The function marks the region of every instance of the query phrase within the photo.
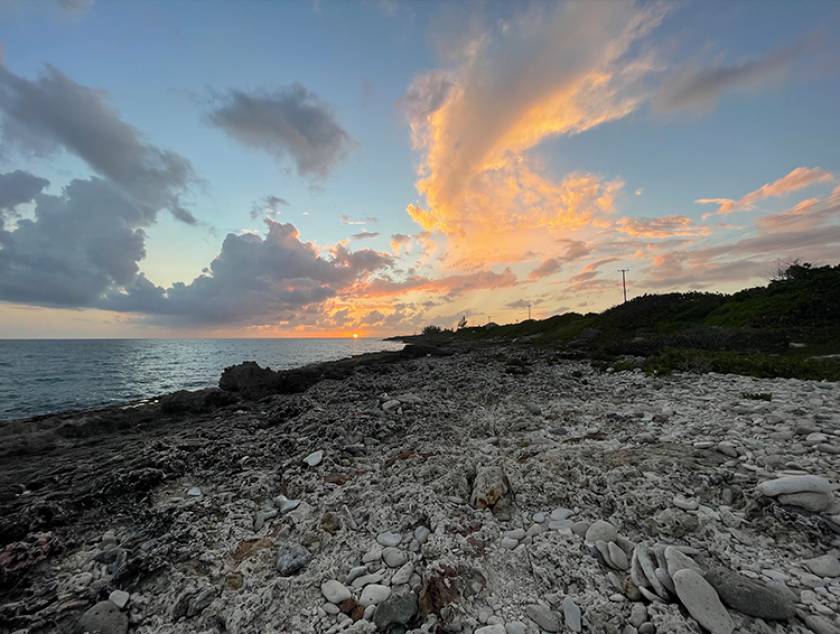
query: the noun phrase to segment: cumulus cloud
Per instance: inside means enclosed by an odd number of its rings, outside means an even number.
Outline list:
[[[342,245],[335,246],[327,257],[322,256],[313,244],[301,241],[299,233],[293,225],[278,223],[266,218],[267,234],[263,237],[250,233],[240,235],[228,234],[223,243],[220,254],[213,260],[207,271],[188,284],[177,283],[168,288],[155,287],[142,277],[122,291],[111,293],[102,302],[102,307],[155,315],[186,324],[223,324],[279,322],[292,320],[303,309],[317,305],[367,276],[393,264],[389,256],[369,249],[351,251]]]
[[[41,178],[24,171],[18,170],[7,173],[0,173],[0,228],[2,228],[3,212],[12,213],[18,205],[31,202],[49,183],[48,179]]]
[[[582,228],[597,214],[610,212],[621,181],[608,181],[591,174],[573,174],[558,182],[539,174],[526,152],[552,136],[577,134],[631,113],[643,99],[640,83],[650,69],[649,61],[636,53],[634,47],[663,17],[658,7],[639,8],[629,4],[569,3],[560,5],[539,5],[474,39],[456,68],[432,71],[415,79],[403,103],[409,116],[413,140],[423,157],[417,186],[426,204],[408,206],[408,213],[424,230],[444,232],[457,247],[451,250],[474,264],[511,257],[545,234]]]
[[[73,180],[59,196],[37,194],[34,218],[19,219],[14,230],[0,234],[0,300],[47,306],[94,306],[102,295],[111,289],[132,283],[139,272],[138,263],[145,255],[143,227],[150,223],[145,211],[107,181],[95,178],[88,180]]]
[[[48,156],[62,149],[75,155],[87,163],[93,171],[107,179],[118,188],[151,220],[160,209],[168,209],[177,219],[193,224],[196,218],[181,204],[181,198],[195,178],[191,163],[180,154],[154,146],[143,139],[136,129],[123,121],[110,105],[102,92],[77,83],[52,66],[47,66],[43,75],[35,80],[23,78],[0,64],[0,113],[2,117],[2,137],[7,146],[14,147],[29,155]]]
[[[632,236],[655,239],[676,237],[698,237],[708,235],[712,232],[709,227],[698,225],[689,217],[678,215],[669,215],[658,217],[624,217],[616,220],[616,228],[621,232]]]
[[[347,153],[352,145],[351,137],[337,122],[333,110],[316,95],[298,83],[270,92],[248,92],[233,90],[214,99],[214,108],[207,116],[209,122],[246,147],[266,152],[282,163],[290,160],[295,164],[298,174],[302,176],[326,177]]]
[[[773,197],[780,197],[816,184],[833,182],[835,178],[831,172],[818,167],[797,167],[787,174],[773,182],[767,183],[736,200],[727,198],[702,198],[694,201],[699,204],[714,204],[718,206],[717,214],[724,215],[736,211],[753,209],[759,201]]]
[[[684,69],[667,80],[661,87],[653,103],[661,110],[668,111],[680,109],[690,109],[707,110],[715,106],[722,95],[729,91],[753,90],[781,77],[786,73],[793,62],[802,52],[802,46],[797,46],[771,52],[762,57],[733,64],[722,64],[706,68],[696,67]]]

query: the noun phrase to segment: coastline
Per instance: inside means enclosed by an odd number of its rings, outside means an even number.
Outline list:
[[[840,610],[840,584],[832,577],[819,577],[803,562],[839,546],[840,508],[832,491],[812,510],[761,493],[758,484],[785,473],[806,473],[836,485],[840,471],[840,384],[724,375],[681,375],[663,378],[632,371],[608,372],[536,347],[484,346],[447,351],[411,346],[398,353],[379,353],[276,373],[230,372],[224,388],[166,395],[153,403],[51,415],[0,425],[0,631],[70,632],[115,590],[127,592],[127,602],[114,616],[113,632],[278,632],[473,631],[498,625],[534,632],[540,619],[573,622],[576,606],[588,632],[648,624],[659,632],[690,631],[697,626],[672,593],[665,602],[646,600],[639,589],[656,593],[654,585],[624,568],[616,546],[628,558],[669,543],[691,553],[700,568],[748,575],[766,586],[781,578],[793,595],[762,594],[792,609],[784,631],[809,632],[819,618],[832,624],[807,593],[820,586],[819,606]],[[765,632],[763,623],[731,607],[727,612],[740,632]],[[589,539],[591,527],[618,531],[604,541]]]

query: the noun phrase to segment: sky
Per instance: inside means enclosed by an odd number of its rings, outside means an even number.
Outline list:
[[[0,0],[0,337],[264,337],[381,336],[417,332],[426,325],[504,323],[568,312],[600,311],[622,301],[621,269],[627,269],[628,296],[683,290],[726,292],[766,283],[781,264],[797,259],[818,264],[840,262],[840,42],[840,5],[833,1],[651,2],[580,2],[218,1]]]

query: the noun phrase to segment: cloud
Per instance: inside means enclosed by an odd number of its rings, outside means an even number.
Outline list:
[[[366,231],[358,233],[351,235],[352,239],[356,240],[369,239],[377,237],[380,235],[378,232],[373,232]]]
[[[180,154],[159,148],[143,140],[136,129],[123,121],[108,103],[103,93],[75,82],[52,66],[47,66],[43,75],[34,81],[17,75],[0,64],[0,113],[2,117],[2,138],[5,143],[29,155],[44,157],[63,149],[84,160],[93,171],[107,179],[118,188],[151,220],[160,209],[168,209],[177,219],[193,224],[196,218],[181,204],[181,199],[195,179],[191,163]]]
[[[209,122],[222,130],[242,145],[268,153],[282,163],[292,160],[300,176],[326,177],[347,153],[352,145],[351,137],[337,122],[333,110],[316,95],[297,82],[272,92],[247,92],[235,90],[214,98],[214,108],[207,116]]]
[[[702,225],[698,225],[689,217],[678,215],[665,216],[649,218],[641,217],[624,217],[616,220],[616,228],[621,232],[636,237],[656,239],[663,238],[671,238],[676,236],[685,237],[697,237],[711,234],[711,229]]]
[[[13,232],[0,232],[0,300],[47,306],[94,306],[103,294],[114,288],[132,283],[139,272],[138,263],[145,255],[143,227],[151,222],[143,210],[107,181],[97,178],[87,180],[73,180],[59,196],[37,194],[33,219],[19,219]]]
[[[218,256],[213,260],[207,271],[188,284],[177,283],[166,289],[154,286],[141,276],[123,291],[109,294],[101,303],[103,308],[157,315],[168,321],[184,324],[243,324],[289,322],[300,318],[301,311],[314,310],[324,301],[373,273],[390,266],[393,262],[389,256],[369,249],[350,251],[340,243],[331,250],[328,259],[321,255],[313,244],[301,241],[298,230],[291,224],[281,224],[266,218],[267,233],[264,238],[252,233],[227,235]]]
[[[560,233],[585,227],[595,215],[610,212],[622,182],[584,173],[569,174],[559,182],[540,174],[527,152],[552,136],[577,134],[631,113],[643,99],[640,83],[650,69],[650,63],[633,48],[661,21],[662,13],[658,7],[638,8],[630,4],[569,3],[560,5],[538,5],[500,26],[490,27],[466,45],[458,66],[423,74],[414,80],[404,99],[415,147],[423,154],[417,186],[426,203],[409,205],[408,214],[425,230],[443,232],[455,246],[452,250],[464,265],[513,259],[548,233]],[[499,231],[506,237],[498,241]]]
[[[816,184],[833,182],[835,178],[831,172],[818,167],[798,167],[777,180],[763,185],[759,188],[750,192],[737,200],[725,198],[702,198],[694,201],[699,204],[715,204],[719,206],[716,214],[724,215],[736,211],[753,209],[759,201],[773,197],[780,197]]]
[[[545,260],[529,274],[529,279],[533,281],[558,273],[562,268],[561,262],[555,258],[550,258]]]
[[[432,278],[415,275],[401,281],[395,281],[388,277],[381,277],[375,278],[358,290],[366,297],[401,295],[407,292],[424,292],[441,294],[449,298],[455,297],[474,290],[501,288],[515,286],[518,282],[516,275],[507,267],[503,272],[483,271]]]
[[[60,7],[64,10],[70,13],[79,14],[84,13],[91,9],[95,5],[95,0],[57,0]]]
[[[283,207],[287,207],[290,203],[282,197],[272,195],[268,195],[253,204],[250,215],[253,220],[263,216],[275,217],[281,213]]]
[[[0,228],[2,228],[3,212],[14,212],[15,208],[19,205],[31,202],[43,189],[49,185],[49,181],[20,170],[6,173],[0,173]]]
[[[349,225],[360,225],[375,224],[379,221],[374,217],[354,218],[346,214],[342,214],[340,216],[342,224]]]
[[[769,214],[757,220],[757,224],[761,232],[768,233],[808,230],[829,225],[836,220],[840,220],[840,185],[824,198],[809,198],[798,203],[790,209],[776,214]]]
[[[391,247],[392,251],[395,255],[399,255],[402,250],[408,248],[412,240],[411,236],[404,234],[399,233],[391,235]]]
[[[757,59],[727,65],[723,64],[706,68],[687,68],[676,74],[662,85],[654,103],[657,108],[664,111],[683,109],[707,110],[715,106],[722,95],[729,91],[753,90],[782,77],[788,70],[793,61],[802,53],[804,47],[800,45],[772,52]]]

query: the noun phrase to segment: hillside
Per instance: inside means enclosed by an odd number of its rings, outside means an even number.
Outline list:
[[[541,320],[527,320],[516,324],[467,327],[452,332],[428,327],[423,335],[399,338],[405,341],[425,341],[429,343],[468,343],[491,342],[522,343],[556,347],[566,355],[639,366],[653,372],[666,372],[672,369],[727,372],[760,376],[840,380],[840,265],[817,267],[806,264],[792,264],[766,286],[747,289],[731,294],[691,292],[643,295],[600,313],[568,313]]]

